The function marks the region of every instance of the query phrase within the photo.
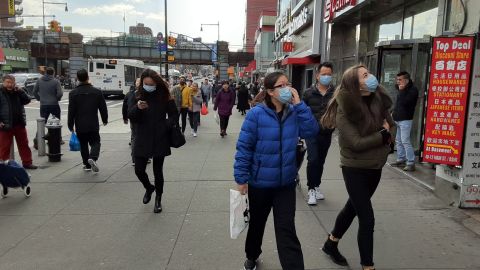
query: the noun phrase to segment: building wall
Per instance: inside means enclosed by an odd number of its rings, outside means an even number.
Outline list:
[[[244,43],[246,47],[246,52],[254,52],[255,40],[255,33],[257,29],[258,25],[259,19],[262,13],[272,13],[276,14],[277,6],[277,0],[247,0],[246,9],[246,19],[245,38]]]

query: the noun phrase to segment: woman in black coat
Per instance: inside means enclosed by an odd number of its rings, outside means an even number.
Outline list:
[[[140,84],[135,94],[135,102],[129,108],[129,118],[136,123],[136,138],[133,151],[135,162],[135,173],[146,190],[143,200],[144,205],[149,203],[154,190],[156,193],[154,212],[158,213],[162,211],[161,201],[163,190],[164,181],[163,172],[163,165],[165,157],[171,154],[168,137],[167,121],[178,121],[178,112],[174,101],[169,94],[168,86],[164,80],[153,70],[147,69],[142,74],[140,80]],[[155,186],[150,183],[146,170],[147,161],[151,157],[153,157],[153,169],[155,181]]]
[[[248,90],[245,85],[245,83],[242,83],[239,90],[238,91],[237,96],[238,94],[238,100],[237,109],[244,115],[246,114],[246,110],[250,110],[250,106],[249,102],[251,99],[251,97]]]

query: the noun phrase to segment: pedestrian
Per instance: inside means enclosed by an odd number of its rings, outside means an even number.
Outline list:
[[[258,81],[255,81],[250,90],[251,90],[251,94],[253,97],[257,96],[258,92],[259,94],[260,89]]]
[[[238,109],[241,113],[241,115],[246,115],[246,111],[250,109],[250,102],[252,99],[246,86],[244,82],[242,82],[241,85],[240,85],[237,93],[238,97],[238,102],[237,107]]]
[[[397,128],[395,143],[397,148],[397,158],[396,162],[389,164],[395,167],[403,167],[403,171],[415,171],[415,155],[411,141],[411,133],[413,120],[418,97],[418,90],[414,85],[408,72],[402,71],[397,74],[396,79],[396,88],[398,91],[397,97],[393,112],[393,120],[395,121]]]
[[[192,133],[193,137],[197,137],[198,121],[200,117],[200,113],[202,105],[203,100],[202,96],[201,91],[198,86],[198,83],[193,83],[192,85],[192,89],[191,94],[189,98],[189,118],[190,126],[192,130]]]
[[[295,181],[297,173],[296,158],[297,137],[306,138],[314,136],[318,133],[318,125],[311,111],[300,98],[296,90],[291,88],[287,77],[281,72],[273,72],[265,77],[265,86],[267,90],[262,92],[262,96],[256,99],[259,103],[248,113],[242,126],[236,148],[237,152],[235,156],[234,175],[239,191],[243,194],[248,193],[248,197],[250,217],[245,246],[246,258],[244,269],[256,269],[257,260],[261,253],[262,240],[267,219],[273,207],[275,234],[279,259],[283,269],[296,270],[304,269],[304,262],[301,246],[296,234],[295,223],[296,196]]]
[[[135,85],[132,85],[129,92],[125,95],[124,100],[122,106],[122,114],[123,120],[125,125],[129,124],[128,113],[128,109],[129,107],[134,105],[135,101],[135,92],[138,87],[140,83],[140,78],[136,78]],[[133,166],[135,164],[134,153],[133,151],[135,142],[136,132],[135,124],[134,122],[130,121],[130,126],[131,134],[130,141],[129,145],[131,146],[131,150],[132,164]]]
[[[307,176],[308,198],[308,205],[316,205],[318,200],[324,200],[325,197],[320,188],[321,180],[323,173],[325,161],[331,144],[333,129],[323,128],[321,124],[319,132],[315,137],[306,140],[307,150]],[[320,122],[321,118],[325,112],[329,102],[332,99],[335,88],[332,83],[333,65],[328,62],[324,62],[317,67],[316,77],[317,83],[313,86],[304,92],[303,101],[309,106],[318,122]]]
[[[201,86],[201,89],[203,93],[204,97],[204,101],[208,109],[208,104],[210,101],[210,100],[212,93],[212,85],[209,84],[208,78],[205,78],[204,81]]]
[[[143,199],[143,204],[148,204],[154,191],[156,192],[154,208],[154,212],[158,213],[162,211],[162,207],[161,203],[164,185],[163,166],[165,157],[171,155],[169,140],[169,135],[167,119],[174,123],[178,123],[178,113],[175,102],[170,95],[168,89],[168,85],[154,70],[147,69],[142,73],[139,87],[135,97],[136,102],[129,108],[129,116],[130,120],[135,122],[137,130],[134,148],[135,162],[135,173],[145,189],[145,193]],[[149,157],[153,157],[154,186],[151,184],[146,170],[146,168]]]
[[[191,92],[191,88],[186,85],[185,77],[181,77],[179,85],[175,86],[173,90],[175,101],[175,102],[178,108],[178,104],[177,102],[180,101],[180,110],[182,125],[182,133],[184,133],[186,128],[187,123],[187,119],[189,106],[188,101],[190,97]]]
[[[181,112],[182,104],[182,90],[184,86],[185,88],[185,79],[184,77],[180,77],[179,79],[179,83],[177,85],[176,82],[170,92],[170,94],[174,100],[177,107],[178,112]],[[183,87],[182,84],[182,80],[183,82]]]
[[[222,89],[217,94],[214,106],[214,112],[218,109],[218,113],[220,120],[220,135],[222,138],[227,135],[226,131],[227,129],[230,116],[232,113],[232,109],[234,105],[235,99],[235,94],[229,87],[229,82],[225,80],[222,84]]]
[[[81,154],[84,166],[82,167],[86,171],[98,172],[99,168],[97,162],[99,157],[101,145],[101,140],[99,132],[99,125],[98,112],[100,112],[102,122],[105,127],[108,123],[108,113],[106,104],[102,91],[90,85],[88,73],[84,68],[76,72],[79,84],[75,89],[71,91],[69,95],[68,116],[68,127],[71,132],[76,132],[81,148]]]
[[[31,150],[28,145],[28,137],[26,127],[26,115],[24,106],[30,103],[30,99],[26,93],[15,85],[15,77],[11,75],[4,75],[2,85],[0,88],[0,160],[6,160],[10,159],[10,152],[14,137],[18,145],[17,146],[22,162],[23,167],[26,169],[37,169],[37,165],[33,165],[32,154]]]
[[[362,267],[366,270],[374,269],[373,254],[373,238],[375,219],[371,199],[380,181],[382,169],[385,164],[390,149],[389,145],[392,140],[390,130],[395,124],[389,112],[392,102],[390,98],[383,88],[365,66],[357,65],[346,70],[343,75],[340,87],[336,91],[321,122],[323,127],[332,128],[337,127],[339,134],[340,158],[340,164],[349,198],[344,207],[337,216],[334,228],[328,237],[322,249],[337,264],[345,266],[349,264],[338,248],[338,243],[350,226],[357,215],[359,225],[357,237]]]
[[[59,103],[63,95],[63,92],[61,84],[55,77],[55,70],[51,67],[46,68],[46,74],[39,78],[34,86],[33,93],[35,97],[40,103],[40,117],[44,118],[46,122],[51,115],[61,120],[61,111]],[[34,139],[34,148],[38,149],[36,137]],[[61,142],[63,145],[63,140]]]

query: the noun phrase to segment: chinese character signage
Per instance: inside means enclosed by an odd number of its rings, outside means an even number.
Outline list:
[[[432,50],[430,80],[428,92],[428,99],[423,150],[423,161],[427,162],[457,166],[461,165],[462,158],[464,130],[465,124],[465,116],[467,109],[467,102],[469,91],[471,66],[473,57],[474,41],[474,37],[439,37],[433,39]]]

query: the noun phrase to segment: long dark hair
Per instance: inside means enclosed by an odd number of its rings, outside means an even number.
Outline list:
[[[136,96],[137,100],[139,100],[144,99],[146,91],[143,88],[143,80],[148,77],[155,81],[156,85],[156,90],[151,94],[158,96],[159,99],[163,102],[168,102],[171,98],[168,85],[167,84],[160,76],[157,72],[151,69],[147,69],[142,72],[140,79],[140,83],[138,88],[136,92]]]
[[[376,92],[371,94],[371,102],[368,104],[362,100],[360,89],[361,86],[359,82],[358,71],[359,68],[368,68],[364,65],[360,64],[349,68],[345,71],[342,77],[341,84],[335,91],[334,96],[329,103],[326,111],[321,120],[322,126],[326,128],[335,128],[336,124],[336,116],[338,105],[336,98],[343,90],[351,93],[354,100],[350,100],[348,104],[356,104],[360,108],[359,115],[359,119],[361,119],[360,130],[360,134],[363,136],[367,135],[371,130],[381,127],[386,116],[386,112],[391,105],[391,101],[383,87],[380,84],[377,88]],[[347,117],[351,117],[348,114]]]
[[[275,86],[275,84],[279,78],[283,76],[287,77],[283,72],[279,71],[275,71],[275,72],[270,73],[265,77],[264,82],[264,90],[257,94],[257,95],[254,99],[254,103],[258,103],[265,102],[267,106],[271,109],[275,110],[275,106],[272,101],[271,97],[268,93],[268,91],[273,91]]]

